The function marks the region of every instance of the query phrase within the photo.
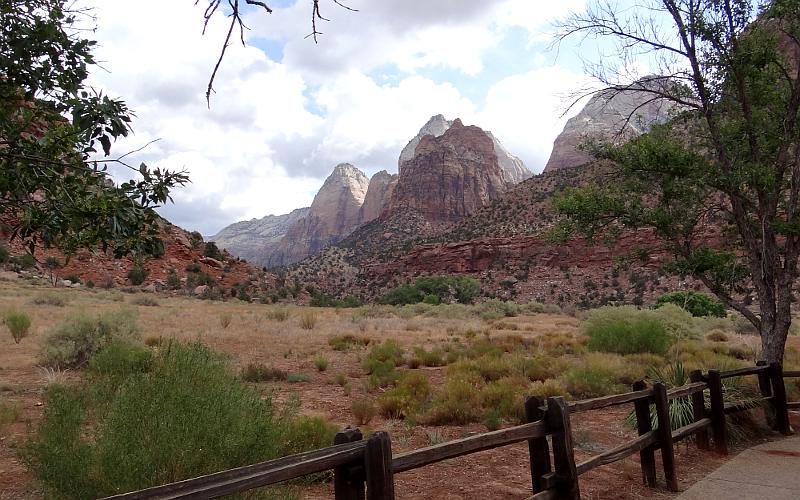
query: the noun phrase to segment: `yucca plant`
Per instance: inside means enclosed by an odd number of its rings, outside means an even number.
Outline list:
[[[669,389],[683,386],[689,383],[689,374],[680,360],[670,363],[663,368],[649,367],[647,371],[647,379],[654,383],[659,382],[663,384]],[[761,406],[754,396],[743,386],[740,378],[723,379],[723,399],[725,403],[743,403],[750,409]],[[683,397],[671,400],[669,406],[669,413],[671,430],[675,430],[693,423],[694,417],[691,397]],[[728,417],[727,423],[730,438],[734,440],[741,440],[747,436],[746,429],[752,422],[747,413],[741,412]],[[650,404],[650,416],[652,429],[658,429],[658,420],[655,405]],[[631,412],[625,420],[632,426],[636,426],[636,417],[635,412]],[[710,408],[709,396],[705,394],[705,408]]]

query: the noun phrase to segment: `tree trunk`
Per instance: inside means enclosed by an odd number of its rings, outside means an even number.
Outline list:
[[[785,320],[780,320],[772,322],[762,320],[761,329],[760,336],[761,334],[762,353],[761,358],[769,363],[774,362],[782,363],[790,322]]]

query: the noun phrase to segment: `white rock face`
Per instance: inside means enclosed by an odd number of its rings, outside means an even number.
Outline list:
[[[652,125],[665,122],[681,110],[675,103],[664,101],[651,101],[656,95],[645,90],[628,90],[620,92],[612,91],[604,91],[593,96],[581,112],[569,120],[561,134],[555,140],[553,150],[544,172],[583,165],[592,160],[592,156],[579,148],[590,141],[611,141],[617,143],[623,143],[648,131]],[[639,84],[643,89],[652,88],[663,83],[649,81],[653,77],[645,77]]]
[[[496,137],[494,137],[488,130],[486,132],[494,143],[495,151],[500,166],[502,170],[504,181],[516,184],[532,176],[532,174],[519,158],[509,153]],[[452,126],[453,121],[446,119],[443,115],[439,114],[434,116],[421,128],[419,132],[406,146],[402,151],[399,158],[399,168],[401,169],[404,163],[414,158],[416,149],[422,137],[426,135],[431,135],[435,137],[440,137]]]
[[[266,265],[265,256],[269,255],[280,241],[284,237],[291,226],[308,215],[309,207],[294,210],[290,214],[278,215],[270,215],[260,219],[238,222],[226,227],[208,240],[215,242],[222,249],[226,249],[233,255],[244,259],[251,263],[258,265]]]

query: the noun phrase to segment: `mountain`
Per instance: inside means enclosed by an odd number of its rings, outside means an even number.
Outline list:
[[[238,222],[226,227],[209,239],[217,244],[219,248],[227,250],[231,253],[256,265],[265,265],[264,256],[272,253],[280,241],[294,224],[308,215],[310,208],[306,207],[295,210],[288,214],[280,215],[270,215],[260,219]]]
[[[336,166],[315,197],[306,215],[290,226],[272,253],[263,257],[264,266],[273,267],[287,265],[297,262],[315,253],[324,247],[338,242],[357,228],[361,220],[361,208],[364,203],[369,185],[369,180],[365,174],[350,164],[344,163]]]
[[[434,222],[455,222],[473,213],[507,190],[507,185],[495,151],[495,143],[487,133],[475,126],[465,126],[457,118],[441,136],[425,135],[420,138],[416,146],[414,155],[409,159],[401,161],[400,174],[387,209],[389,215],[405,210],[412,210],[422,215],[426,220]]]
[[[592,160],[592,156],[579,148],[590,141],[612,141],[618,143],[625,142],[648,131],[652,125],[665,122],[681,110],[675,103],[654,99],[655,95],[652,91],[666,84],[663,79],[650,76],[637,81],[626,90],[607,90],[595,94],[581,111],[567,122],[563,131],[555,140],[552,152],[544,171],[549,172],[554,170],[586,164]]]
[[[509,153],[496,137],[491,132],[485,131],[493,143],[495,155],[501,168],[504,181],[515,184],[521,182],[533,175],[519,158]],[[431,135],[435,137],[440,137],[452,126],[454,122],[446,119],[443,115],[439,114],[430,118],[428,122],[421,128],[419,132],[405,147],[400,154],[399,163],[399,171],[402,173],[403,164],[413,158],[415,154],[416,148],[422,138],[426,135]]]
[[[371,221],[379,217],[383,212],[391,198],[393,192],[398,180],[398,175],[393,175],[384,170],[373,175],[370,181],[363,205],[361,207],[359,217],[359,224],[363,224]]]

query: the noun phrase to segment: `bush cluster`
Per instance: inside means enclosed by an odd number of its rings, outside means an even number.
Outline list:
[[[646,352],[658,354],[664,354],[669,348],[673,339],[659,320],[651,311],[644,311],[631,307],[604,307],[591,312],[584,324],[584,334],[589,338],[588,347],[593,350],[623,354],[630,354]]]
[[[480,293],[480,283],[472,278],[456,276],[454,277],[420,277],[412,284],[401,285],[388,291],[385,295],[378,300],[379,304],[400,305],[421,303],[434,304],[456,302],[463,304],[472,304]]]
[[[664,294],[657,298],[654,305],[655,308],[659,308],[666,304],[673,304],[684,309],[690,313],[695,317],[703,317],[708,316],[724,318],[727,313],[725,305],[718,300],[706,294],[692,291],[676,291]]]
[[[15,343],[19,344],[23,338],[27,336],[31,325],[31,321],[30,316],[26,313],[12,310],[6,312],[3,316],[3,322],[6,326],[14,339]]]

